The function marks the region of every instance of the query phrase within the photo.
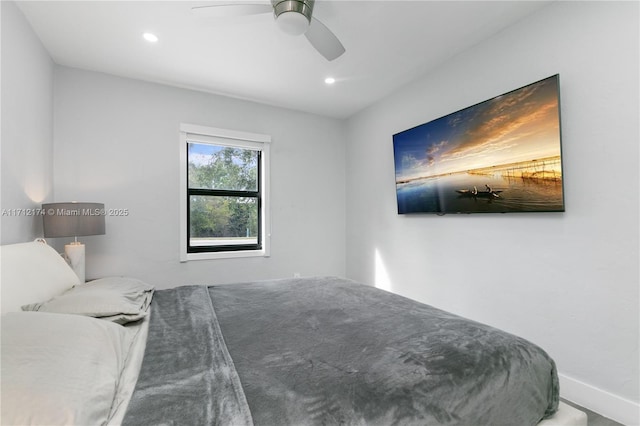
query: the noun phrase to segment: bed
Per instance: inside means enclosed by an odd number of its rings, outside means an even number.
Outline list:
[[[247,425],[418,425],[443,424],[474,425],[586,425],[586,415],[559,402],[558,379],[554,361],[538,346],[510,334],[382,290],[337,277],[274,280],[211,286],[191,285],[162,290],[130,277],[109,277],[81,284],[53,249],[39,242],[2,246],[2,424],[82,424],[131,425],[184,424]]]

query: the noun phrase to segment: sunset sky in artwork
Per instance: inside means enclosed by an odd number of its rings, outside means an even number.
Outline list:
[[[396,180],[435,176],[485,167],[560,155],[560,138],[558,102],[558,77],[554,76],[541,81],[397,134],[394,138]]]

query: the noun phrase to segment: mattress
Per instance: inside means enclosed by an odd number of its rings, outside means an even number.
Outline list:
[[[558,407],[558,411],[553,416],[538,423],[538,426],[587,426],[587,414],[561,401]]]

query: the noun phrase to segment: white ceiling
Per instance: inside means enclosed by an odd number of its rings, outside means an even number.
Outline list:
[[[21,1],[17,2],[53,59],[58,64],[246,99],[337,118],[346,118],[384,97],[460,52],[465,50],[547,5],[550,1],[339,1],[317,0],[313,14],[334,32],[346,48],[346,53],[330,63],[317,53],[303,36],[295,37],[281,33],[270,14],[228,18],[204,18],[193,15],[190,8],[217,2],[165,1],[110,1]],[[142,33],[148,31],[157,34],[159,42],[152,45],[141,38]],[[333,76],[337,83],[328,87],[323,81],[328,76]]]

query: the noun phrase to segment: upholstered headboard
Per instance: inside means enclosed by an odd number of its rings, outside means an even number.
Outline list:
[[[78,277],[65,261],[53,248],[42,242],[30,242],[24,243],[0,246],[0,281],[1,313],[20,311],[22,305],[48,300],[79,283]]]

